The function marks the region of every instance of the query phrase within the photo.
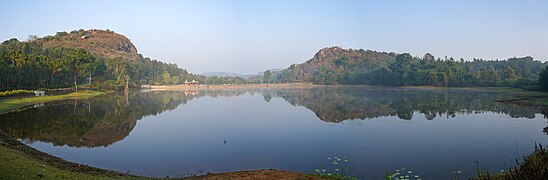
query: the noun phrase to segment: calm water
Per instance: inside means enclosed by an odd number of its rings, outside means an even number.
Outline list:
[[[392,171],[399,168],[409,169],[426,179],[446,179],[457,175],[462,178],[475,175],[476,160],[487,170],[495,172],[512,167],[514,160],[533,151],[535,142],[548,144],[548,136],[542,132],[548,121],[538,110],[497,103],[493,100],[504,98],[504,94],[457,90],[419,90],[396,88],[364,87],[330,87],[328,88],[203,91],[195,92],[133,92],[129,94],[110,95],[88,100],[58,102],[0,116],[0,129],[37,149],[71,161],[108,169],[148,176],[182,176],[207,173],[270,168],[313,173],[315,169],[348,169],[349,173],[361,178],[378,179],[383,177],[386,170]],[[335,156],[349,160],[336,165],[329,158]],[[451,172],[460,171],[460,175]]]

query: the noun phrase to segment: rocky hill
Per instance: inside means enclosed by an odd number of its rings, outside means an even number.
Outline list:
[[[106,59],[111,58],[121,58],[131,60],[137,60],[139,56],[136,48],[127,37],[109,30],[82,30],[76,30],[69,33],[65,32],[59,32],[54,36],[45,36],[45,37],[36,39],[36,42],[41,43],[43,48],[59,47],[78,48],[83,48],[95,55]]]
[[[489,60],[475,59],[468,61],[461,59],[457,60],[451,57],[437,58],[427,52],[423,57],[414,56],[408,53],[390,53],[359,49],[344,49],[336,46],[321,49],[309,60],[301,64],[294,64],[279,72],[274,73],[268,78],[270,82],[309,82],[317,84],[360,84],[402,86],[414,85],[419,86],[450,86],[454,87],[473,86],[509,86],[530,89],[536,82],[540,73],[546,64],[531,57],[511,58],[504,60]]]
[[[333,84],[337,82],[328,82],[332,80],[335,81],[339,78],[345,78],[343,77],[337,77],[351,71],[356,72],[365,72],[381,68],[382,67],[386,67],[395,61],[396,54],[394,53],[379,52],[370,50],[365,50],[361,49],[357,50],[353,49],[344,49],[340,47],[334,46],[321,49],[312,58],[301,64],[293,64],[288,68],[276,73],[273,77],[273,81],[280,82],[311,82],[323,84]]]
[[[364,64],[378,66],[386,66],[394,62],[396,54],[394,53],[379,52],[370,50],[365,50],[361,49],[357,50],[351,49],[344,49],[338,46],[334,46],[321,49],[315,54],[313,58],[300,65],[303,67],[304,73],[312,73],[316,70],[321,66],[325,66],[331,68],[338,68],[338,67],[350,64]]]
[[[20,41],[15,38],[1,42],[0,45],[0,90],[9,89],[36,89],[44,87],[52,88],[63,87],[69,87],[74,84],[88,84],[101,86],[104,88],[113,90],[123,88],[127,85],[134,87],[144,84],[181,84],[186,78],[203,82],[204,77],[192,74],[172,63],[167,63],[138,54],[137,49],[127,37],[108,30],[80,30],[67,32],[58,32],[54,35],[42,37],[30,36],[28,41]],[[16,58],[19,65],[15,65]],[[7,74],[18,74],[13,76]]]

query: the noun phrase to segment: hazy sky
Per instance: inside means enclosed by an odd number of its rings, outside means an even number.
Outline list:
[[[320,48],[336,45],[346,48],[365,49],[400,53],[408,52],[416,56],[421,56],[428,52],[441,57],[446,55],[458,58],[506,59],[510,57],[530,55],[539,60],[548,60],[548,1],[544,0],[533,1],[525,0],[495,0],[424,1],[394,0],[362,1],[342,1],[338,0],[320,1],[290,0],[208,1],[201,0],[191,1],[123,1],[119,0],[101,1],[78,1],[42,0],[32,1],[18,0],[8,1],[0,0],[0,39],[5,40],[15,37],[21,40],[26,40],[28,35],[53,35],[59,31],[69,31],[79,29],[109,29],[126,36],[135,44],[139,52],[145,56],[167,62],[175,63],[193,73],[216,71],[234,72],[254,74],[260,71],[271,68],[284,68],[293,63],[300,63],[310,59]]]

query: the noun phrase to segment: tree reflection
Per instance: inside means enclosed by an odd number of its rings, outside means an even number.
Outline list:
[[[60,102],[56,102],[41,108],[33,108],[18,112],[9,113],[1,116],[0,127],[11,136],[31,142],[36,140],[50,142],[55,145],[84,146],[88,147],[107,146],[120,140],[124,139],[135,126],[137,120],[149,115],[155,115],[165,111],[175,109],[178,105],[184,104],[197,96],[186,96],[178,92],[162,92],[136,93],[128,94],[127,92],[123,94],[111,94],[89,100],[75,100]]]
[[[36,108],[25,108],[21,111],[8,113],[0,116],[0,129],[14,137],[28,142],[39,141],[51,142],[55,145],[60,146],[65,145],[77,147],[83,146],[88,147],[108,146],[125,138],[132,131],[136,124],[137,120],[141,119],[146,116],[157,115],[165,111],[173,110],[181,104],[185,104],[193,99],[203,96],[220,97],[233,96],[237,96],[251,91],[245,90],[234,90],[208,91],[203,92],[189,91],[171,91],[131,92],[125,91],[119,94],[110,94],[87,100],[72,100],[48,103],[48,106]],[[257,90],[251,90],[252,93]]]
[[[334,87],[319,87],[311,89],[289,89],[266,92],[276,97],[280,97],[295,106],[303,106],[313,111],[319,119],[328,122],[338,123],[347,120],[364,119],[368,119],[387,116],[395,116],[403,120],[411,120],[416,113],[420,113],[428,120],[443,116],[450,117],[454,117],[460,114],[481,113],[487,111],[497,113],[505,114],[511,117],[518,118],[522,117],[532,119],[540,111],[536,109],[506,104],[495,102],[495,100],[504,98],[504,94],[491,92],[484,92],[454,89],[442,90],[429,90],[398,88],[372,87],[365,88],[361,87]]]
[[[254,94],[260,93],[266,102],[270,102],[272,98],[281,98],[294,106],[302,106],[313,111],[320,120],[327,122],[338,123],[346,120],[367,119],[390,116],[399,118],[403,120],[411,120],[416,114],[421,114],[430,121],[437,117],[453,117],[463,114],[490,112],[505,114],[515,118],[534,118],[539,110],[495,102],[495,100],[504,98],[502,93],[492,93],[458,90],[454,89],[446,90],[424,90],[397,88],[369,87],[317,87],[300,89],[242,89],[199,91],[126,92],[119,94],[111,94],[88,100],[74,100],[49,103],[45,106],[39,106],[16,112],[8,113],[0,116],[0,128],[12,136],[27,142],[38,141],[50,142],[56,145],[65,145],[79,147],[83,146],[88,147],[107,146],[123,139],[132,131],[138,120],[146,116],[155,115],[171,110],[194,99],[204,96],[215,97],[223,97],[238,96],[245,93]],[[548,127],[543,130],[548,133]]]

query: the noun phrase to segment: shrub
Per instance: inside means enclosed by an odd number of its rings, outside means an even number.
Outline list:
[[[18,95],[22,95],[33,94],[34,92],[35,91],[27,90],[7,90],[9,91],[0,92],[0,97],[5,97]]]
[[[98,89],[101,90],[118,90],[122,89],[123,86],[119,85],[116,81],[112,80],[108,80],[104,82],[99,84]]]

